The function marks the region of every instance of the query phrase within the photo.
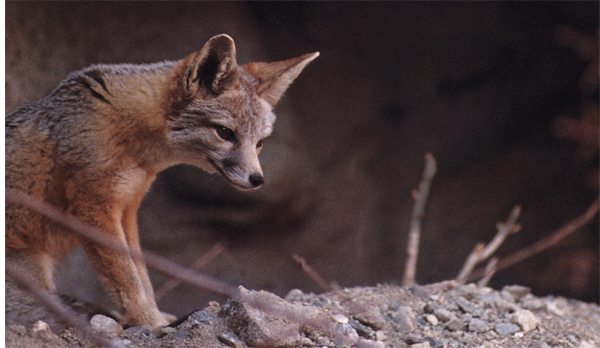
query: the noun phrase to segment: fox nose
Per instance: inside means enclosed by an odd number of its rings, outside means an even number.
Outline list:
[[[249,175],[249,181],[255,188],[261,186],[264,182],[264,178],[261,174],[257,173],[256,173]]]

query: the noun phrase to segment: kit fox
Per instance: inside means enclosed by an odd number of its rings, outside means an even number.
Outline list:
[[[218,172],[239,189],[252,189],[261,186],[264,180],[258,157],[265,138],[271,134],[275,118],[272,109],[284,92],[306,65],[318,56],[318,52],[279,62],[237,65],[234,41],[229,36],[223,34],[211,38],[202,49],[179,61],[142,65],[97,65],[72,73],[48,96],[23,106],[7,116],[5,121],[6,147],[5,171],[6,188],[18,189],[41,198],[86,222],[105,231],[108,236],[133,250],[140,251],[137,221],[137,212],[143,198],[157,174],[170,166],[185,163],[195,165],[209,172]],[[54,291],[53,275],[54,267],[69,250],[81,243],[104,287],[117,305],[126,324],[131,326],[144,325],[154,329],[167,324],[157,307],[145,264],[128,256],[79,238],[43,216],[16,204],[6,203],[6,258],[27,267],[47,290]]]

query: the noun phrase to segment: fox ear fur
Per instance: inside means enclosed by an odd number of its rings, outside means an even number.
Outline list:
[[[267,63],[250,63],[243,66],[244,70],[259,80],[259,85],[257,89],[257,94],[273,106],[275,106],[285,91],[289,86],[299,75],[306,65],[319,56],[319,51],[313,53],[304,55],[299,57],[277,62]]]
[[[201,87],[215,94],[219,94],[226,90],[231,89],[236,87],[238,82],[236,76],[237,66],[235,45],[233,39],[224,33],[213,37],[205,44],[201,51],[191,54],[185,61],[189,63],[183,77],[184,86],[187,97],[195,96]]]

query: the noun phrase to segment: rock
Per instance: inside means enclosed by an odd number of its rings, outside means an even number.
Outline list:
[[[336,347],[341,346],[341,347],[352,346],[356,344],[359,340],[359,336],[355,329],[354,329],[348,324],[336,324],[337,329],[333,331],[333,335],[334,343]]]
[[[531,311],[527,310],[518,310],[509,317],[512,323],[516,324],[526,333],[534,329],[539,325],[539,321],[535,315]]]
[[[463,297],[459,297],[456,301],[456,303],[461,310],[465,313],[474,313],[476,309],[464,298]]]
[[[263,291],[250,291],[240,286],[236,298],[244,300],[229,300],[221,309],[219,315],[223,317],[228,327],[243,341],[247,344],[255,347],[290,346],[298,346],[301,340],[300,329],[300,323],[304,321],[306,313],[302,312],[308,307],[292,304],[273,294]],[[286,320],[285,316],[292,316],[294,320]],[[318,316],[318,309],[312,307],[316,312],[313,316]]]
[[[370,339],[375,337],[375,331],[371,328],[363,324],[359,321],[355,319],[351,318],[348,319],[348,323],[359,335],[359,336]]]
[[[468,326],[468,330],[472,332],[476,332],[481,333],[487,331],[487,326],[485,322],[479,319],[475,318],[470,321]]]
[[[465,285],[461,285],[453,289],[453,293],[459,296],[469,300],[475,297],[479,290],[479,289],[474,283],[470,283]]]
[[[426,299],[432,294],[430,289],[426,288],[428,287],[421,286],[417,284],[414,284],[412,289],[415,296],[422,299]]]
[[[551,300],[546,303],[546,311],[551,314],[558,316],[562,316],[566,314],[567,303],[566,300],[559,298],[560,299]]]
[[[500,335],[501,336],[509,336],[519,331],[520,330],[519,326],[516,325],[511,323],[499,323],[494,326],[494,331]]]
[[[301,302],[303,297],[303,293],[301,290],[297,289],[292,289],[292,290],[288,292],[289,293],[285,296],[285,300],[291,302]]]
[[[503,287],[501,291],[506,293],[510,295],[514,300],[515,302],[520,300],[527,295],[531,293],[531,289],[528,287],[517,285],[508,285]]]
[[[349,318],[344,315],[340,314],[334,314],[333,316],[332,314],[332,319],[336,322],[342,324],[347,324],[349,320],[347,319]]]
[[[110,339],[118,337],[122,333],[123,329],[122,326],[113,319],[106,316],[100,314],[96,314],[91,318],[90,322],[90,326],[92,331],[102,336]]]
[[[427,313],[431,314],[435,311],[436,307],[432,304],[431,303],[427,303],[424,307],[423,309],[425,313]]]
[[[161,338],[173,333],[177,332],[177,329],[170,327],[163,327],[156,333],[156,337],[159,338]]]
[[[453,313],[446,309],[440,308],[436,309],[435,309],[433,313],[440,321],[444,322],[448,322],[457,319],[455,315]]]
[[[432,326],[436,326],[439,322],[436,316],[435,316],[431,314],[425,314],[424,316],[425,320],[431,324]]]
[[[55,338],[54,334],[51,330],[49,325],[45,322],[41,320],[38,320],[37,322],[33,324],[32,329],[32,336],[46,340],[51,340]]]
[[[401,333],[405,333],[414,331],[417,328],[417,324],[415,316],[412,311],[412,309],[408,306],[400,305],[397,310],[391,312],[390,315],[396,325],[395,326],[397,330]]]
[[[453,331],[458,331],[462,329],[464,325],[463,324],[460,320],[454,319],[452,320],[446,324],[446,328],[450,331],[455,332]]]
[[[32,331],[34,334],[39,332],[50,331],[50,329],[49,325],[45,322],[41,320],[38,320],[37,322],[33,324],[32,329]]]
[[[424,342],[424,339],[419,337],[417,337],[410,335],[405,335],[403,338],[403,340],[406,344],[411,345],[418,343]]]
[[[597,346],[592,343],[590,343],[586,341],[581,341],[578,347],[576,348],[594,348]]]
[[[238,339],[232,335],[223,333],[224,334],[219,334],[217,337],[219,341],[226,345],[230,347],[237,348],[241,348],[243,347],[243,343]]]

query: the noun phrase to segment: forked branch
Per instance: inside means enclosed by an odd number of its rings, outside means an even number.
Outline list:
[[[515,206],[511,212],[506,222],[504,223],[499,222],[497,225],[498,232],[491,242],[487,246],[483,243],[478,243],[468,257],[456,280],[460,284],[465,284],[468,278],[477,264],[489,258],[500,246],[505,240],[509,234],[518,232],[520,230],[520,226],[516,224],[519,215],[521,210],[520,206]],[[491,272],[492,276],[495,272]]]

